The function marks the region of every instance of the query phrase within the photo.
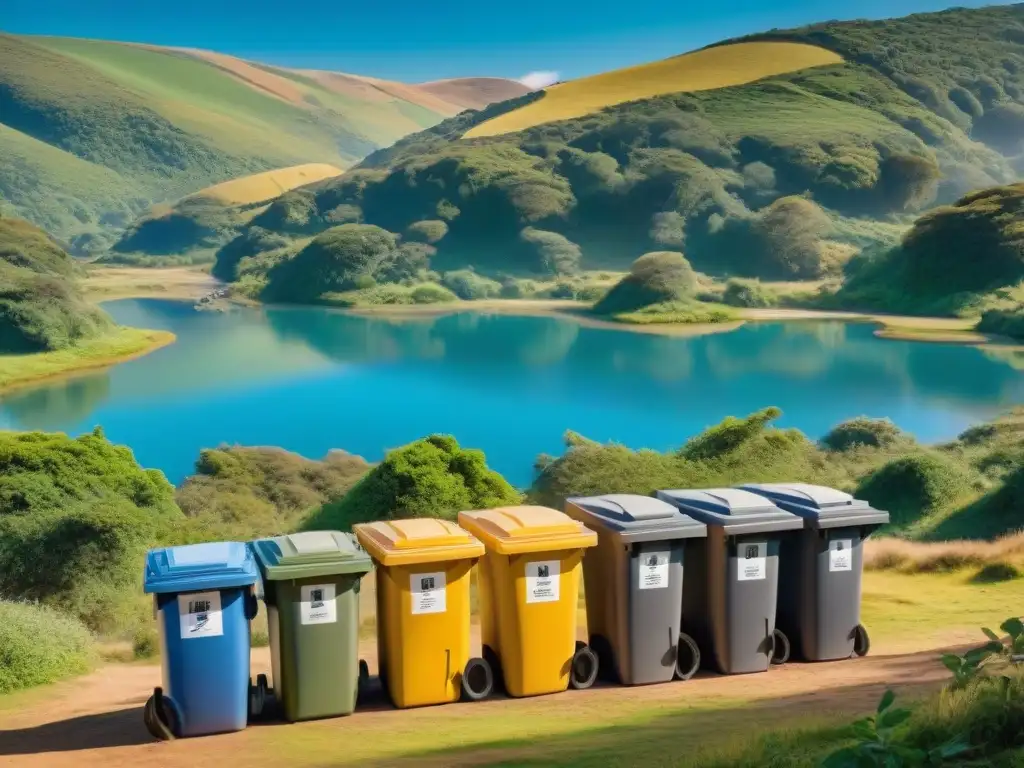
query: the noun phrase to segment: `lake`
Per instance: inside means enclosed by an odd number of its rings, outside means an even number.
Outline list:
[[[54,430],[77,434],[101,424],[110,440],[129,445],[142,465],[162,469],[175,484],[191,472],[200,449],[224,444],[277,445],[315,459],[336,447],[378,461],[386,450],[435,432],[452,434],[464,445],[484,449],[490,465],[519,487],[529,485],[538,453],[561,454],[565,430],[637,448],[669,449],[728,415],[741,416],[773,404],[784,410],[779,425],[797,427],[816,439],[841,420],[860,415],[889,418],[924,441],[941,441],[1024,400],[1024,376],[996,353],[970,347],[876,339],[871,325],[828,321],[750,324],[732,332],[684,338],[584,327],[568,319],[464,313],[435,318],[391,319],[358,317],[320,308],[237,309],[226,313],[194,311],[190,304],[163,300],[123,300],[103,305],[121,324],[174,331],[178,343],[105,371],[16,392],[0,399],[0,428]]]

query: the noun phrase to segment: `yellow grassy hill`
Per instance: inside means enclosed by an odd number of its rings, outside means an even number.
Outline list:
[[[198,198],[210,199],[228,205],[243,205],[271,200],[292,189],[343,174],[343,170],[333,165],[320,163],[309,163],[259,173],[234,179],[205,188],[189,196],[193,199]]]
[[[674,93],[709,90],[745,84],[772,76],[812,67],[841,63],[843,59],[832,51],[808,44],[781,42],[750,42],[718,46],[659,61],[613,71],[553,86],[547,89],[541,99],[477,125],[465,134],[465,138],[492,136],[519,131],[545,123],[581,117],[609,106]]]

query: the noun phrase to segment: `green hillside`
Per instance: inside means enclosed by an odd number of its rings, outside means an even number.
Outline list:
[[[696,270],[713,275],[793,280],[839,277],[849,256],[868,246],[892,247],[921,210],[956,200],[972,190],[1012,182],[1024,160],[1024,148],[1014,136],[1024,124],[1024,5],[970,10],[960,9],[887,21],[832,23],[760,36],[814,44],[839,54],[845,63],[813,67],[731,87],[666,95],[610,107],[583,117],[533,126],[513,134],[463,139],[471,128],[545,98],[542,92],[455,117],[368,156],[354,172],[283,195],[249,225],[264,233],[259,239],[243,232],[251,272],[258,269],[258,239],[268,242],[274,265],[294,254],[265,232],[303,239],[346,222],[374,225],[401,236],[421,222],[444,221],[446,233],[430,245],[430,270],[441,273],[471,266],[487,276],[557,277],[581,269],[625,269],[642,253],[667,250],[682,252]],[[537,243],[555,241],[579,252],[579,259],[547,259]],[[795,199],[804,197],[820,210],[813,232],[803,226]],[[801,252],[795,256],[779,227],[799,239]]]
[[[126,225],[155,202],[173,200],[217,182],[265,170],[315,162],[347,167],[373,150],[460,111],[463,106],[405,85],[405,98],[393,95],[399,84],[366,85],[352,77],[333,89],[309,76],[199,51],[182,51],[90,40],[0,35],[0,205],[85,249],[96,233],[106,233]]]

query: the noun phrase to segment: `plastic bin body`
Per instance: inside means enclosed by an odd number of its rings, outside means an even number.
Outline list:
[[[680,512],[671,504],[651,497],[623,494],[566,499],[565,513],[584,523],[598,534],[598,545],[588,552],[583,563],[588,631],[592,648],[599,653],[602,644],[595,641],[596,636],[609,642],[616,674],[620,682],[629,685],[668,682],[674,678],[678,647],[684,577],[684,546],[688,539],[706,536],[706,525]],[[601,657],[602,666],[609,661]]]
[[[455,524],[442,520],[419,518],[354,525],[355,535],[376,563],[378,663],[379,673],[395,706],[403,708],[456,702],[460,697],[463,671],[471,657],[470,636],[470,585],[472,567],[484,553],[483,544]]]
[[[192,545],[152,550],[147,554],[143,589],[154,597],[161,651],[164,701],[173,708],[178,726],[177,736],[194,736],[241,730],[247,726],[250,677],[250,621],[255,616],[252,589],[259,576],[255,563],[245,544],[237,542]]]
[[[291,722],[350,714],[355,708],[358,691],[359,586],[361,577],[371,569],[371,561],[349,534],[333,531],[312,531],[251,542],[261,574],[264,600],[267,607],[272,665],[271,683],[285,719]]]
[[[660,490],[657,497],[675,505],[684,513],[707,525],[707,537],[705,541],[691,540],[686,549],[689,566],[683,592],[683,630],[693,637],[700,647],[703,661],[713,661],[715,669],[724,674],[738,674],[767,671],[771,660],[776,622],[779,569],[779,541],[781,533],[801,527],[801,519],[781,510],[765,498],[740,489]]]
[[[478,569],[482,644],[497,655],[505,688],[510,697],[524,697],[567,690],[577,634],[579,588],[584,550],[597,544],[597,535],[562,512],[544,507],[522,506],[496,509],[460,512],[459,523],[482,541],[486,550]]]
[[[798,483],[747,484],[743,488],[766,497],[779,507],[800,517],[803,522],[802,530],[781,538],[783,563],[780,573],[778,626],[792,639],[794,654],[807,661],[847,659],[854,654],[856,633],[860,622],[862,594],[863,542],[875,529],[890,522],[888,513],[871,508],[867,503],[832,488]]]

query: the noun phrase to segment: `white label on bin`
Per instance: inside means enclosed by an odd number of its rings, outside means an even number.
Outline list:
[[[337,622],[336,588],[334,584],[301,585],[300,592],[300,620],[302,625],[331,624]]]
[[[670,552],[648,552],[640,554],[638,585],[639,589],[654,589],[667,588],[669,584],[669,570]]]
[[[415,615],[424,614],[442,613],[446,612],[446,573],[442,572],[415,574],[411,574],[411,613]]]
[[[526,603],[533,603],[554,602],[559,600],[560,594],[560,561],[527,562],[526,567]]]
[[[767,543],[752,543],[740,542],[738,546],[737,558],[738,570],[737,577],[739,581],[756,580],[762,580],[766,578],[767,572]]]
[[[180,634],[182,639],[187,639],[220,636],[224,635],[220,591],[211,591],[210,592],[183,594],[178,596],[178,608],[180,623]]]
[[[829,543],[829,569],[831,572],[852,570],[853,549],[853,544],[852,540],[846,539],[832,540]]]

